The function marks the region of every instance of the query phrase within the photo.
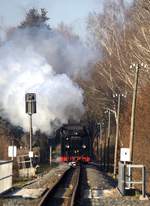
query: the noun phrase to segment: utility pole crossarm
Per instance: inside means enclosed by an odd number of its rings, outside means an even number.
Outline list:
[[[115,116],[115,120],[117,117],[117,112],[116,111],[109,108],[105,108],[107,112],[108,111],[109,113],[109,111],[113,113]]]

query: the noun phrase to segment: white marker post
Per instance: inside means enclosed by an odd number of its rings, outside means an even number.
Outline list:
[[[14,146],[9,146],[8,149],[8,157],[12,157],[11,158],[13,161],[14,157],[16,157],[17,153],[17,147],[13,145]]]

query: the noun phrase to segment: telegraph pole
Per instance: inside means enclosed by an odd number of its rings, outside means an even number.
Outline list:
[[[102,137],[103,139],[103,133],[102,129],[104,124],[103,120],[101,123],[100,121],[100,151],[101,161],[100,165],[101,163],[101,169],[103,166],[103,153],[104,147],[103,146],[103,142]],[[105,137],[104,136],[104,138],[105,138]]]
[[[99,159],[100,157],[102,161],[102,126],[100,122],[99,124],[100,128],[98,129],[100,129],[99,136],[99,148],[100,146],[99,151]],[[100,159],[99,160],[100,162]]]
[[[108,110],[108,125],[107,138],[107,170],[109,170],[109,160],[110,158],[109,157],[110,153],[109,148],[110,150],[109,146],[110,148],[110,110]]]
[[[116,132],[115,145],[114,160],[114,177],[116,177],[117,165],[117,154],[118,146],[119,132],[119,125],[120,111],[120,105],[121,95],[120,94],[116,95],[118,96],[118,103],[117,108],[116,123]]]
[[[106,163],[106,131],[105,129],[104,142],[103,155],[103,163],[104,161],[103,167],[105,171]]]
[[[99,135],[97,133],[97,139],[96,137],[97,141],[96,140],[97,143],[97,159],[99,159]]]
[[[132,107],[131,119],[131,123],[130,138],[130,142],[129,146],[130,150],[130,160],[132,163],[133,159],[133,145],[134,141],[135,125],[135,115],[136,107],[137,91],[138,80],[139,70],[139,65],[138,63],[135,67],[135,77],[133,91]]]
[[[99,136],[98,140],[99,138],[98,142],[99,148],[98,153],[99,161],[100,163],[100,157],[101,159],[101,165],[102,163],[102,123],[100,122],[99,121],[97,125],[99,126]]]
[[[135,77],[134,81],[133,94],[132,105],[131,120],[130,136],[130,141],[129,145],[130,151],[130,161],[133,162],[133,148],[134,144],[135,128],[135,119],[136,107],[137,93],[138,81],[139,75],[139,71],[141,68],[142,67],[146,68],[147,67],[146,63],[145,66],[142,62],[141,64],[132,64],[130,67],[130,69],[135,69]]]

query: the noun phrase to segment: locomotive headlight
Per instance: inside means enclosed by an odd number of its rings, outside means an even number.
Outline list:
[[[85,149],[86,147],[86,145],[82,145],[82,148]]]

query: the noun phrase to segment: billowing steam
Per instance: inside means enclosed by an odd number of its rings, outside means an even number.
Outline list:
[[[38,32],[34,30],[26,30],[20,29],[13,34],[10,39],[5,42],[0,48],[0,97],[1,115],[5,118],[9,119],[12,124],[22,126],[26,131],[29,127],[28,120],[28,115],[25,114],[25,101],[24,103],[25,93],[34,92],[37,94],[37,114],[33,114],[33,119],[34,131],[38,129],[49,134],[53,129],[53,125],[58,126],[67,122],[70,118],[78,120],[84,112],[83,99],[83,91],[77,84],[72,81],[70,77],[76,77],[80,74],[86,74],[86,68],[89,61],[93,60],[94,54],[84,46],[79,41],[67,40],[60,33],[52,32],[42,27]]]
[[[124,3],[126,7],[127,7],[131,6],[134,2],[134,0],[124,0]]]
[[[9,38],[1,43],[0,48],[0,115],[9,120],[12,124],[21,126],[27,131],[29,126],[28,120],[28,116],[25,112],[25,93],[34,92],[37,94],[37,114],[33,114],[33,121],[34,131],[38,129],[47,133],[51,133],[54,127],[58,127],[64,123],[67,123],[69,119],[79,120],[84,111],[83,100],[83,91],[72,79],[80,76],[84,77],[89,75],[90,63],[94,62],[97,56],[92,50],[88,48],[77,38],[66,38],[61,32],[55,31],[50,31],[47,27],[24,29],[17,29],[9,34]],[[111,3],[115,2],[116,5],[120,5],[120,2],[124,2],[126,8],[130,6],[135,0],[122,0],[124,1],[112,0],[107,1],[100,0],[102,11],[100,11],[105,13],[105,5],[107,2]],[[5,34],[0,35],[0,40],[4,38]],[[120,16],[120,10],[118,12]]]

